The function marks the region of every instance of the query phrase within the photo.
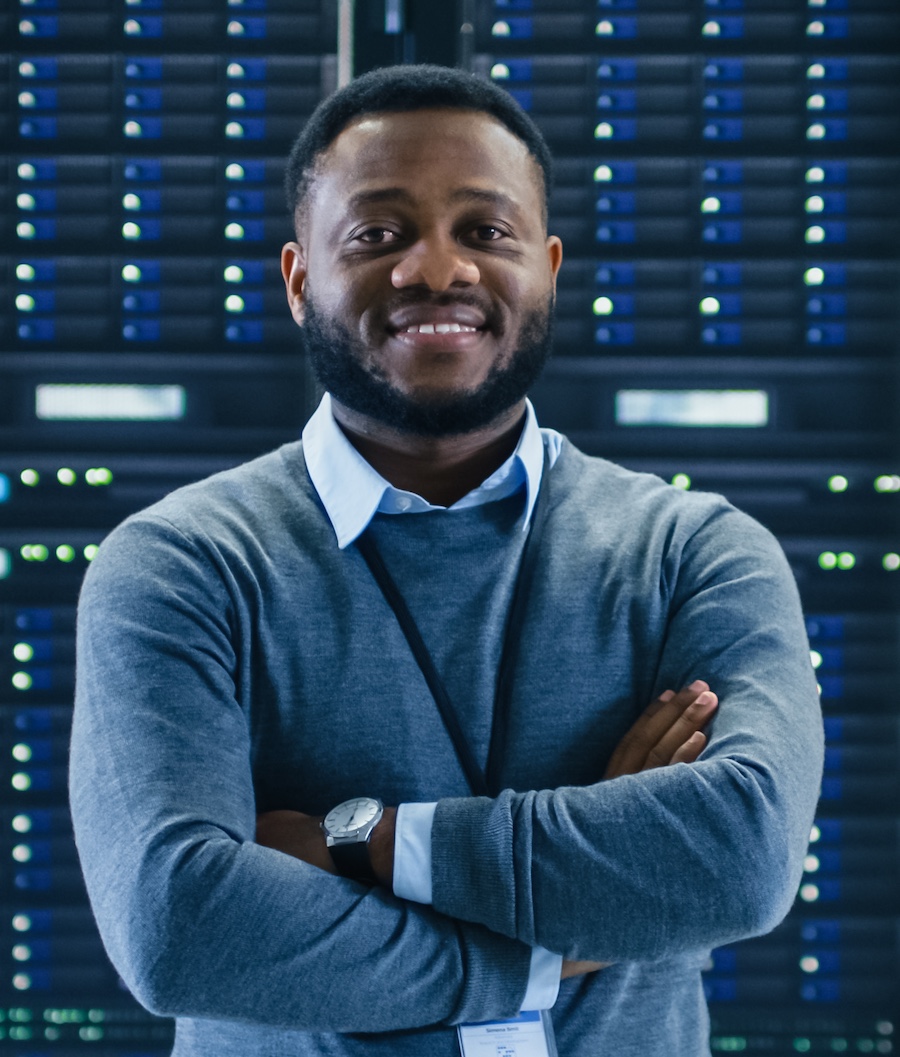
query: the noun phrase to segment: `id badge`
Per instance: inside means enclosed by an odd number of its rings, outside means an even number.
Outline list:
[[[516,1017],[510,1019],[458,1025],[458,1033],[461,1057],[558,1057],[551,1019],[548,1011],[539,1011],[523,1011]]]

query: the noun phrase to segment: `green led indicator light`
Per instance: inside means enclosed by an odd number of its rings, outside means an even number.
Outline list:
[[[63,467],[58,470],[56,476],[59,483],[65,486],[70,486],[76,483],[77,479],[77,475],[75,471],[67,467]]]
[[[718,37],[721,33],[721,27],[719,23],[715,21],[708,21],[702,26],[701,33],[703,36],[710,37]]]
[[[15,1008],[7,1010],[7,1016],[10,1021],[21,1023],[27,1023],[32,1021],[33,1017],[32,1011],[27,1008]]]
[[[226,311],[230,313],[240,313],[244,311],[245,303],[243,298],[236,294],[232,294],[225,299],[224,306]]]
[[[104,1035],[104,1029],[94,1026],[86,1026],[79,1029],[78,1034],[81,1039],[85,1041],[96,1041],[102,1039]]]
[[[29,975],[25,973],[16,973],[12,978],[12,983],[14,988],[22,991],[30,989],[32,981]],[[16,1029],[19,1030],[29,1030],[28,1038],[31,1038],[30,1029]],[[14,1029],[10,1029],[11,1036]]]
[[[242,109],[246,107],[245,97],[240,92],[231,92],[226,97],[226,107],[233,109]]]
[[[17,176],[23,180],[32,180],[36,179],[37,173],[36,167],[32,163],[24,162],[17,165]]]
[[[243,166],[237,163],[230,163],[226,168],[225,173],[226,179],[233,181],[240,181],[244,179],[245,173]]]
[[[29,487],[34,487],[38,485],[40,481],[40,475],[35,469],[28,468],[21,471],[20,476],[20,481],[25,485]]]
[[[0,548],[0,581],[6,578],[10,575],[11,569],[11,557],[9,551],[4,548]]]
[[[238,265],[230,265],[224,269],[224,280],[229,283],[239,283],[243,281],[244,275],[243,271]]]
[[[76,552],[75,548],[67,544],[62,544],[57,547],[55,552],[58,560],[64,563],[70,563],[76,558]]]
[[[846,1052],[849,1048],[849,1044],[847,1039],[839,1037],[835,1037],[830,1042],[830,1048],[833,1052],[842,1053]]]
[[[30,931],[32,924],[31,918],[25,914],[17,914],[13,916],[11,923],[14,930],[20,932],[25,932]]]
[[[498,63],[492,66],[490,73],[491,78],[495,80],[504,80],[510,78],[510,69],[506,64]]]
[[[21,763],[26,763],[30,761],[32,757],[32,748],[26,743],[17,743],[11,750],[11,754],[15,760]]]
[[[611,166],[604,164],[595,168],[593,176],[594,182],[607,182],[612,181],[614,175]]]
[[[139,196],[133,193],[130,193],[123,196],[122,201],[123,208],[128,211],[139,211],[142,207],[142,202]]]
[[[821,652],[814,650],[810,650],[810,658],[813,669],[818,669],[823,664],[823,658]]]
[[[701,300],[699,307],[701,314],[706,316],[718,314],[721,308],[720,303],[715,297],[706,297]]]
[[[887,571],[897,571],[900,567],[900,554],[895,552],[891,552],[884,555],[882,559],[882,566]]]
[[[35,277],[35,270],[32,265],[25,263],[21,263],[16,266],[15,274],[18,280],[25,282],[33,281]]]
[[[850,552],[842,552],[837,555],[837,567],[842,570],[846,571],[854,568],[856,564],[856,558],[854,554]]]
[[[13,829],[18,833],[25,833],[30,832],[32,825],[32,820],[30,816],[26,814],[19,814],[14,817],[11,824]],[[30,919],[29,926],[30,928]]]
[[[884,474],[877,477],[874,482],[875,491],[879,493],[889,493],[900,492],[900,475],[888,475]]]
[[[826,235],[825,229],[820,226],[813,226],[805,230],[804,237],[805,241],[809,244],[819,244],[825,241]]]
[[[594,139],[610,139],[614,137],[614,126],[608,122],[602,122],[595,127],[594,134]]]
[[[11,682],[14,688],[21,691],[27,691],[32,687],[33,683],[32,675],[25,671],[18,671],[13,674],[11,678]]]
[[[722,1036],[711,1038],[711,1049],[716,1052],[731,1053],[742,1052],[747,1049],[747,1041],[745,1037],[739,1036]]]
[[[237,121],[229,121],[225,127],[225,134],[227,138],[238,139],[243,138],[245,131],[243,125]]]
[[[17,196],[16,201],[17,207],[22,210],[26,210],[30,211],[35,209],[36,201],[33,195],[22,193]]]
[[[9,1038],[16,1041],[26,1041],[31,1040],[33,1036],[33,1032],[31,1028],[23,1025],[15,1025],[9,1029]],[[13,978],[13,986],[19,989],[26,989],[30,987],[30,978],[25,974],[16,974]]]
[[[85,480],[88,485],[93,486],[107,486],[112,483],[113,475],[109,469],[104,467],[94,467],[85,471]]]
[[[676,473],[671,480],[671,483],[675,488],[683,490],[689,490],[691,487],[691,479],[689,475],[685,473]]]
[[[227,224],[224,230],[225,237],[230,240],[242,240],[244,237],[244,228],[239,224],[235,222]]]
[[[10,781],[13,788],[17,791],[23,792],[29,790],[31,786],[31,778],[26,772],[19,772],[12,775]]]
[[[596,25],[595,30],[595,35],[600,36],[611,36],[615,35],[615,27],[614,23],[608,20],[603,20]]]
[[[12,850],[11,855],[14,861],[22,863],[30,861],[33,853],[31,847],[27,845],[21,844],[16,846]],[[28,960],[30,957],[30,950],[23,948],[28,952],[27,955],[19,960]]]
[[[810,267],[804,273],[804,283],[809,286],[815,286],[822,285],[825,279],[825,271],[820,267]]]
[[[83,554],[84,558],[89,562],[93,560],[97,553],[99,548],[97,544],[90,544],[84,547]]]
[[[597,298],[593,301],[592,308],[593,313],[598,316],[605,316],[613,314],[614,310],[614,303],[612,299],[606,296],[602,296]]]
[[[844,475],[833,475],[828,480],[828,489],[834,493],[843,493],[849,488],[849,480]]]
[[[46,561],[49,556],[49,550],[44,544],[32,544],[30,545],[23,545],[20,551],[22,558],[27,561],[34,561],[41,562]]]
[[[14,645],[12,651],[13,657],[21,663],[28,663],[34,658],[34,650],[32,644],[25,642],[21,642]]]
[[[137,265],[131,264],[127,264],[122,268],[121,275],[123,280],[130,283],[136,283],[141,281],[142,275],[142,271]]]
[[[26,294],[18,294],[15,299],[15,306],[18,312],[30,312],[34,310],[36,303],[33,296]]]
[[[818,557],[818,565],[824,570],[831,570],[837,567],[837,556],[834,552],[828,551],[824,551]]]
[[[702,201],[700,206],[701,212],[705,214],[718,213],[721,207],[721,201],[716,197],[712,196],[706,198]]]
[[[798,1052],[804,1053],[809,1051],[811,1048],[811,1042],[808,1038],[802,1037],[798,1037],[793,1040],[793,1049]]]

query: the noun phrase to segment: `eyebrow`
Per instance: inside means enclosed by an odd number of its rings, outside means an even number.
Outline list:
[[[414,204],[416,198],[407,189],[399,187],[383,188],[357,192],[349,197],[347,204],[350,210],[377,205],[388,202],[401,202],[408,205]],[[499,207],[518,214],[522,211],[513,198],[501,192],[472,187],[464,187],[456,190],[450,196],[451,202],[468,202]]]

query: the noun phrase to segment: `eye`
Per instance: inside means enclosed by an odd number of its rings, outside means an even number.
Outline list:
[[[505,232],[498,228],[492,225],[479,225],[474,231],[475,235],[481,241],[495,241],[507,237]]]
[[[379,227],[372,227],[361,231],[354,236],[355,240],[370,244],[377,245],[391,243],[399,239],[399,235],[394,231],[390,229]]]

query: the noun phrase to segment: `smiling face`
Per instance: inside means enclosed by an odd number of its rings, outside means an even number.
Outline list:
[[[540,170],[522,142],[495,119],[479,111],[442,109],[366,115],[343,130],[320,160],[298,227],[298,242],[284,247],[282,262],[292,314],[304,330],[317,373],[340,405],[397,430],[435,436],[479,429],[518,406],[549,352],[550,313],[561,254],[559,239],[546,237]]]

